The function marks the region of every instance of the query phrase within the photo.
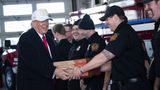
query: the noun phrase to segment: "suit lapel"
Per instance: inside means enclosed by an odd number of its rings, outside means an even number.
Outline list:
[[[44,45],[41,38],[40,37],[37,32],[33,29],[32,32],[33,32],[33,36],[35,40],[34,39],[35,42],[33,43],[38,43],[36,47],[40,47],[38,48],[43,50],[42,51],[48,55],[50,58],[50,55],[48,51]],[[48,41],[47,40],[47,42],[48,42]]]

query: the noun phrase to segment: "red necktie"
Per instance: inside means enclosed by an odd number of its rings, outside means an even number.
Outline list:
[[[48,50],[48,46],[47,41],[45,37],[45,35],[43,35],[42,38],[44,44],[47,50]]]

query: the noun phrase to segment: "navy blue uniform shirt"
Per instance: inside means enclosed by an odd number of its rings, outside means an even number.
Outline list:
[[[136,33],[133,28],[124,21],[118,26],[111,38],[109,43],[108,44],[105,49],[109,51],[115,55],[115,56],[112,61],[112,80],[117,81],[126,80],[131,78],[140,77],[145,77],[146,73],[146,70],[144,64],[145,57],[145,53],[141,43],[142,43],[139,37]]]

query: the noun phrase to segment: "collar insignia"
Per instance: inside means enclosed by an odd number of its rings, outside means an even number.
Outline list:
[[[158,33],[160,30],[160,26],[157,31]]]
[[[79,51],[81,47],[82,46],[78,46],[76,50],[77,51]]]
[[[90,43],[87,48],[88,51],[90,48]]]

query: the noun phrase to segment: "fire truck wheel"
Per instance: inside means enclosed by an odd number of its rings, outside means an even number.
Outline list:
[[[6,86],[8,90],[15,90],[15,76],[13,72],[11,67],[9,66],[7,66],[5,70],[5,80]]]

